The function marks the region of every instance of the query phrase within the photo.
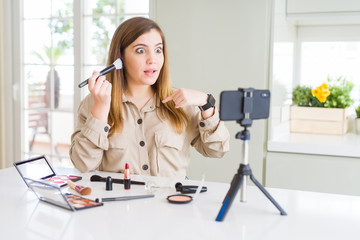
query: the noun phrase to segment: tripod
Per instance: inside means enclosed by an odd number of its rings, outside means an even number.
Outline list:
[[[242,161],[239,168],[237,172],[234,176],[232,180],[230,188],[227,193],[225,197],[221,208],[215,221],[223,221],[239,189],[241,188],[240,197],[240,202],[246,202],[246,177],[249,176],[251,180],[262,192],[275,206],[280,212],[280,214],[286,216],[287,214],[275,200],[261,184],[256,180],[248,163],[248,143],[250,139],[250,133],[247,127],[251,125],[251,121],[244,125],[244,130],[236,134],[236,138],[242,140],[243,144]]]

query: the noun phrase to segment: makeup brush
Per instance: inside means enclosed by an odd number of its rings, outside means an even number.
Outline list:
[[[122,69],[123,67],[123,62],[119,57],[114,63],[104,69],[100,71],[100,75],[98,76],[102,76],[105,75],[110,72],[116,69]],[[88,84],[88,79],[84,80],[86,81],[81,82],[78,86],[80,88],[84,87],[85,86]]]
[[[67,182],[67,183],[69,187],[82,195],[87,195],[91,194],[91,190],[92,191],[90,187],[86,187],[78,185],[77,185],[73,182],[70,180],[68,181]]]
[[[90,179],[90,181],[95,182],[106,182],[106,178],[102,177],[98,175],[92,175]],[[115,183],[124,184],[124,180],[122,179],[120,179],[112,178],[112,182]],[[135,181],[131,180],[131,184],[138,185],[146,185],[145,182],[137,181]]]

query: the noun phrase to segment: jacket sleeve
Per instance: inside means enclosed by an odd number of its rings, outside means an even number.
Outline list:
[[[229,131],[219,117],[219,112],[215,109],[214,115],[207,119],[206,120],[202,119],[201,111],[196,111],[196,113],[191,121],[191,124],[196,134],[195,138],[192,140],[191,145],[200,153],[204,156],[207,157],[222,158],[229,149]]]
[[[109,145],[108,138],[108,133],[111,127],[106,123],[93,117],[91,111],[93,105],[93,101],[90,95],[80,103],[78,110],[77,126],[75,130],[71,137],[71,147],[69,152],[71,160],[76,168],[83,172],[94,170],[98,168],[102,161],[104,150],[107,150]]]

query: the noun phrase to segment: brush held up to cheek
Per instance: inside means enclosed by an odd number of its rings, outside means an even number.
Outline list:
[[[110,72],[111,72],[116,69],[122,69],[124,65],[123,66],[123,62],[119,57],[114,63],[104,69],[99,72],[99,76],[102,76],[108,74]],[[86,81],[81,82],[78,86],[80,89],[88,84],[88,79],[84,80]]]
[[[82,195],[87,195],[91,194],[91,190],[92,191],[90,187],[86,187],[78,185],[77,186],[74,182],[73,183],[70,179],[67,183],[69,187]]]

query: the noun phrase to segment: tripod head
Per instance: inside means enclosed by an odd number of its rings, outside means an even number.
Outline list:
[[[241,126],[245,127],[245,130],[252,125],[252,120],[250,117],[250,115],[253,111],[253,95],[254,89],[252,88],[246,88],[248,89],[243,89],[244,94],[243,95],[243,104],[242,109],[244,117],[241,119],[237,120],[237,124],[238,122]],[[241,91],[241,89],[238,90]]]
[[[247,128],[251,126],[252,124],[252,120],[250,117],[250,113],[252,113],[253,109],[253,101],[252,96],[253,98],[253,93],[254,89],[252,88],[247,88],[249,89],[244,89],[244,93],[243,100],[244,98],[243,104],[243,108],[244,118],[240,120],[237,120],[237,124],[238,123],[245,128],[244,129],[236,134],[236,139],[240,139],[244,141],[246,140],[250,140],[250,132]]]

